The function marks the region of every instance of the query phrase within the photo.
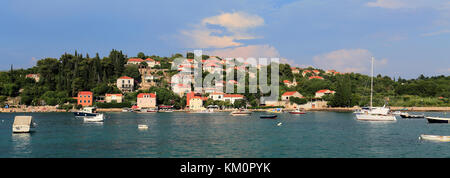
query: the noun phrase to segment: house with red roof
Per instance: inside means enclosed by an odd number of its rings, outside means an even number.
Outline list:
[[[140,58],[130,58],[129,60],[128,58],[127,64],[131,64],[138,65],[142,62],[144,62],[144,60]]]
[[[308,73],[312,73],[313,72],[309,70],[305,70],[302,72],[302,76],[305,77]]]
[[[123,77],[118,78],[116,82],[116,85],[118,89],[125,93],[128,92],[133,92],[134,90],[134,79],[130,77],[126,76],[121,76]]]
[[[285,85],[288,87],[293,87],[297,86],[297,83],[294,77],[293,82],[291,82],[288,80],[284,80],[283,83]]]
[[[283,93],[281,99],[283,101],[289,101],[290,97],[304,98],[303,97],[303,95],[296,91],[290,91]]]
[[[311,71],[317,75],[319,75],[321,72],[318,70],[312,70],[314,71]]]
[[[40,78],[40,74],[28,74],[27,73],[26,78],[30,78],[36,80],[34,81],[39,82]]]
[[[77,98],[77,105],[82,105],[83,107],[88,106],[92,106],[93,104],[93,92],[89,91],[81,91],[79,92],[78,92],[77,96],[76,100]]]
[[[300,72],[299,68],[295,67],[291,67],[291,70],[293,74],[299,74]]]
[[[325,89],[322,90],[320,90],[315,93],[315,97],[317,98],[321,98],[325,95],[329,94],[333,94],[336,92],[331,90]]]
[[[151,58],[147,58],[146,60],[145,58],[145,61],[148,65],[148,67],[154,67],[156,65],[160,65],[160,62],[156,61],[155,60]]]
[[[235,101],[238,100],[244,99],[244,96],[240,94],[229,94],[218,92],[214,92],[209,95],[209,99],[210,98],[214,100],[227,101],[231,103],[232,104],[234,104]]]
[[[154,93],[139,93],[137,96],[137,106],[140,108],[155,108],[156,106],[156,94]]]
[[[320,76],[312,76],[308,78],[310,79],[308,80],[315,79],[324,80],[324,78]]]

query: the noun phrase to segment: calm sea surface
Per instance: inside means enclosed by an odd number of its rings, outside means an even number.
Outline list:
[[[102,123],[85,123],[80,119],[76,119],[72,113],[0,113],[0,157],[4,158],[15,157],[115,157],[220,157],[268,158],[291,157],[297,158],[364,157],[392,157],[396,158],[411,157],[450,157],[450,143],[423,141],[418,139],[420,134],[450,135],[450,124],[428,124],[425,119],[403,119],[398,117],[397,122],[385,123],[379,123],[356,121],[352,113],[318,112],[310,112],[304,115],[279,114],[278,120],[259,119],[259,115],[266,113],[254,112],[252,116],[232,117],[228,113],[200,114],[174,113],[137,114],[133,113],[106,113],[107,119]],[[33,133],[27,134],[12,134],[13,117],[17,115],[32,115],[34,121],[38,124]],[[450,113],[427,112],[426,116],[439,116],[450,117]],[[139,130],[137,127],[139,123],[148,125],[148,130]],[[280,121],[282,126],[276,126]]]

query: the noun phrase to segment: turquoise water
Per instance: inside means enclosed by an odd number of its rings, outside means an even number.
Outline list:
[[[318,112],[310,112],[304,115],[279,114],[278,120],[259,119],[258,115],[266,113],[256,113],[248,117],[233,117],[226,113],[202,114],[174,113],[137,114],[133,113],[106,113],[108,118],[102,123],[85,123],[81,120],[74,118],[72,113],[30,113],[37,124],[35,132],[28,134],[12,134],[11,129],[14,116],[25,114],[15,113],[0,113],[0,158],[17,157],[126,157],[183,157],[270,158],[288,157],[301,158],[330,158],[339,157],[343,158],[362,157],[392,157],[396,158],[411,157],[450,157],[450,143],[423,141],[418,139],[420,134],[450,135],[450,124],[428,124],[425,119],[409,120],[399,118],[395,123],[377,123],[356,121],[352,113]],[[441,116],[450,117],[450,114],[430,112],[426,116]],[[150,127],[146,130],[137,129],[138,124],[146,124]],[[277,122],[282,122],[282,126],[277,126]]]

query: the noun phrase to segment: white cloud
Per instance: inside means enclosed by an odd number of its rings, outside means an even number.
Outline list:
[[[264,19],[256,15],[248,14],[244,12],[234,12],[232,13],[223,13],[219,15],[215,16],[209,17],[202,19],[201,24],[197,25],[192,28],[188,30],[182,30],[179,39],[185,43],[185,45],[191,48],[221,48],[241,46],[244,45],[236,40],[246,40],[258,38],[258,37],[249,34],[248,31],[250,28],[254,28],[260,26],[264,24]],[[214,25],[219,26],[224,28],[226,30],[220,30],[208,25]]]
[[[351,72],[366,73],[370,73],[370,60],[372,56],[373,56],[371,52],[365,49],[342,49],[323,54],[313,57],[313,60],[316,66],[323,69],[332,69],[336,70],[340,72]],[[380,60],[375,60],[375,66],[379,66],[387,64],[387,59]]]
[[[268,45],[247,45],[249,46],[233,47],[235,48],[219,49],[210,51],[206,51],[205,53],[210,55],[219,56],[225,58],[248,58],[252,57],[256,59],[260,57],[267,58],[275,57],[279,57],[279,53],[277,49],[272,46]]]

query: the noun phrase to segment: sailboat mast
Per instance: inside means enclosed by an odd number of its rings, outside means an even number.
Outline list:
[[[374,66],[373,68],[374,61],[374,57],[372,57],[371,68],[371,88],[370,103],[370,109],[372,109],[373,105],[372,103],[373,99],[373,80]]]

